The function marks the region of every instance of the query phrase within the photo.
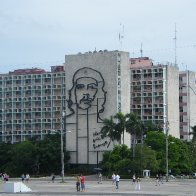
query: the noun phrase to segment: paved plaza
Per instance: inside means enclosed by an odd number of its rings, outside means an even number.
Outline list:
[[[142,179],[141,182],[141,190],[135,190],[135,185],[132,184],[131,180],[121,180],[118,191],[110,180],[104,180],[102,184],[98,184],[96,180],[86,180],[86,192],[76,192],[75,181],[70,179],[66,180],[65,183],[61,183],[60,180],[56,180],[53,184],[49,179],[38,180],[32,179],[29,183],[25,183],[28,187],[32,189],[32,192],[26,193],[4,193],[4,183],[0,181],[0,196],[10,195],[8,196],[17,195],[31,196],[38,195],[48,196],[59,195],[68,195],[72,196],[77,195],[116,195],[155,195],[165,195],[174,196],[178,195],[183,196],[187,195],[188,196],[196,196],[196,180],[190,180],[186,179],[182,180],[174,180],[167,182],[165,182],[159,186],[155,186],[155,179],[149,179],[148,180]],[[21,181],[15,179],[14,182]]]

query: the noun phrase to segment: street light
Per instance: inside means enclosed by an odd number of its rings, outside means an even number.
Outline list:
[[[167,121],[165,125],[165,129],[166,139],[166,180],[168,183],[168,138],[169,126],[169,122]]]
[[[61,150],[61,170],[62,182],[64,182],[64,139],[63,135],[65,134],[66,136],[66,133],[70,133],[72,131],[66,131],[65,126],[65,112],[62,112],[62,118],[61,129],[60,134]],[[58,132],[54,130],[53,130],[53,132]],[[66,137],[65,139],[65,145],[66,143]]]
[[[65,127],[66,124],[65,119],[65,113],[63,110],[62,114],[62,118],[61,133],[61,168],[62,182],[64,182],[64,145],[63,134],[65,134],[66,137],[66,134],[66,133],[70,133],[72,131],[67,131]],[[66,138],[65,136],[65,147],[66,145]]]
[[[64,145],[63,138],[64,124],[64,120],[65,114],[63,111],[62,115],[62,119],[61,132],[60,138],[61,140],[61,170],[62,182],[64,182]]]

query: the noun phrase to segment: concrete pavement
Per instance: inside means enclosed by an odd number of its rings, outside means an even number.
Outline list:
[[[149,179],[148,180],[142,179],[141,182],[141,190],[135,190],[135,185],[132,185],[131,180],[121,180],[119,186],[121,187],[117,190],[110,180],[105,180],[102,184],[98,184],[97,181],[91,180],[86,181],[86,192],[76,192],[75,181],[68,179],[62,184],[59,179],[53,183],[48,179],[41,180],[37,179],[35,180],[30,180],[30,183],[25,183],[28,187],[32,189],[33,191],[29,193],[4,193],[3,186],[3,182],[0,183],[0,196],[10,195],[8,196],[17,195],[31,196],[44,195],[42,196],[51,195],[49,196],[58,195],[68,195],[72,196],[77,195],[119,195],[147,195],[160,195],[177,196],[175,195],[183,196],[187,195],[188,196],[196,196],[196,180],[184,179],[186,180],[174,180],[167,182],[165,182],[159,186],[155,186],[155,179]]]

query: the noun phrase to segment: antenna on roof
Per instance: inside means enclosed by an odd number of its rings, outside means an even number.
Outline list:
[[[120,50],[122,50],[123,41],[124,37],[124,25],[120,23],[120,27],[119,36],[119,40]]]
[[[143,47],[142,49],[143,46],[141,42],[141,50],[140,48],[141,57],[143,57]]]
[[[177,35],[176,22],[175,24],[175,37],[173,38],[174,40],[174,46],[175,58],[175,62],[174,63],[177,68]]]

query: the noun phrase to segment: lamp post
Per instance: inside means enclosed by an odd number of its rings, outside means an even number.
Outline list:
[[[63,137],[65,133],[65,137],[66,135],[66,133],[70,133],[72,131],[67,131],[65,127],[66,124],[65,119],[65,113],[63,110],[62,115],[62,119],[61,126],[60,135],[61,151],[61,170],[62,182],[64,182],[64,137]],[[56,130],[52,130],[52,132],[57,132]],[[66,145],[66,137],[65,138],[65,147]]]
[[[63,110],[62,114],[62,118],[61,133],[61,138],[60,136],[61,140],[61,168],[62,182],[64,182],[64,138],[65,140],[65,148],[66,146],[66,134],[71,132],[72,131],[67,131],[65,125],[66,125],[65,118],[65,113]],[[65,133],[65,139],[63,136]]]
[[[168,183],[168,138],[169,126],[169,122],[167,121],[165,125],[165,129],[166,139],[166,180]]]
[[[64,126],[64,122],[65,112],[63,112],[62,114],[62,118],[61,133],[60,137],[61,139],[61,170],[62,182],[64,182],[64,147],[63,136]]]

